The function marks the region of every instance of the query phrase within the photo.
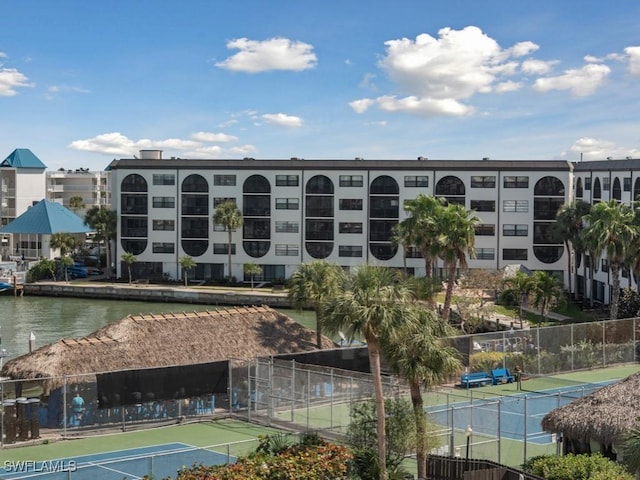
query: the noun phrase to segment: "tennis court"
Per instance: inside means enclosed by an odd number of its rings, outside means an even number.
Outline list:
[[[7,480],[32,479],[65,480],[70,478],[76,480],[109,480],[114,478],[141,479],[146,475],[155,478],[175,477],[178,470],[196,464],[217,465],[235,462],[235,457],[209,448],[197,447],[183,443],[164,444],[58,459],[42,461],[5,461],[3,466],[4,470],[0,478]]]

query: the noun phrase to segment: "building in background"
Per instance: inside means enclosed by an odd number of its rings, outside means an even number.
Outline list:
[[[46,172],[46,199],[59,203],[75,212],[78,215],[83,218],[87,210],[95,206],[110,206],[109,171],[91,171],[81,168],[74,170],[70,170],[60,169],[56,171],[50,171]],[[83,206],[79,208],[72,199],[80,199]]]

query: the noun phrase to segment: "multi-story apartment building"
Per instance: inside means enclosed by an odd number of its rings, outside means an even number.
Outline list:
[[[54,201],[74,211],[78,215],[83,218],[87,210],[95,206],[109,206],[111,202],[110,198],[109,171],[90,171],[82,168],[74,170],[70,170],[60,169],[56,171],[50,171],[46,172],[46,195],[48,200]],[[77,208],[72,205],[71,198],[78,197],[82,200],[83,208]]]
[[[551,238],[550,231],[558,207],[572,199],[573,164],[563,161],[443,161],[420,158],[406,161],[366,160],[254,160],[205,160],[163,159],[160,151],[142,151],[139,159],[114,160],[110,165],[114,207],[119,217],[116,258],[127,252],[137,255],[139,275],[181,277],[179,259],[187,254],[196,261],[195,277],[199,279],[222,279],[227,273],[228,234],[222,226],[212,224],[216,206],[229,198],[235,201],[244,217],[244,224],[232,237],[232,276],[243,280],[243,265],[250,262],[262,265],[264,281],[287,278],[304,262],[322,258],[347,267],[367,263],[403,268],[405,252],[392,241],[392,228],[407,217],[402,205],[420,194],[439,196],[473,209],[480,220],[476,234],[477,258],[470,261],[471,268],[498,269],[510,264],[524,264],[530,269],[566,273],[566,254],[563,244]],[[418,276],[425,275],[424,262],[417,251],[407,251],[407,266]]]
[[[46,166],[29,149],[16,149],[0,163],[0,226],[6,225],[33,205],[43,199],[45,195],[45,172]],[[11,235],[0,235],[0,255],[4,258],[16,252]]]

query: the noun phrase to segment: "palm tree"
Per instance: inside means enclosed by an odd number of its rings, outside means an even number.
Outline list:
[[[183,272],[184,283],[185,287],[188,287],[188,271],[195,267],[198,264],[189,256],[184,256],[179,258],[179,264]]]
[[[606,255],[610,268],[612,280],[612,288],[610,306],[610,319],[617,319],[620,290],[620,270],[627,256],[630,244],[637,236],[639,230],[635,222],[635,213],[632,208],[613,199],[608,202],[600,202],[593,206],[590,213],[584,218],[587,224],[586,235],[594,249],[595,258],[599,258],[602,254]]]
[[[400,222],[405,233],[405,238],[419,248],[425,262],[426,278],[432,278],[434,264],[437,254],[433,251],[436,244],[437,219],[439,214],[444,207],[444,199],[437,197],[420,194],[413,200],[407,203],[404,208],[409,214],[408,218]]]
[[[316,260],[301,264],[291,277],[289,281],[288,297],[293,307],[299,309],[310,308],[316,313],[316,345],[322,349],[322,331],[323,327],[322,306],[326,301],[334,297],[341,292],[344,281],[344,273],[340,266],[321,260]]]
[[[111,240],[117,235],[117,214],[115,211],[103,206],[94,206],[87,211],[85,215],[85,223],[95,231],[95,240],[99,242],[104,242],[106,249],[106,265],[105,267],[107,279],[112,277],[110,248]]]
[[[519,316],[520,326],[522,329],[523,323],[523,307],[528,301],[530,295],[533,289],[533,283],[531,275],[522,271],[517,271],[515,275],[509,276],[503,279],[502,284],[503,288],[507,288],[502,294],[509,293],[518,301],[519,309]]]
[[[409,385],[416,427],[417,440],[416,453],[418,468],[418,478],[426,478],[426,468],[428,448],[427,441],[426,420],[422,390],[441,383],[462,368],[458,350],[444,342],[443,338],[455,335],[454,331],[443,318],[437,316],[431,311],[417,304],[409,307],[405,316],[405,322],[392,331],[392,335],[383,338],[381,344],[384,356],[395,373],[404,378]]]
[[[582,231],[584,222],[583,218],[588,214],[591,208],[590,204],[581,200],[576,200],[568,204],[562,205],[556,214],[556,221],[553,225],[553,232],[556,237],[564,242],[567,250],[568,282],[568,290],[576,299],[577,292],[573,288],[573,278],[577,278],[577,272],[578,258],[582,255],[583,249],[580,240],[580,232]],[[586,295],[586,277],[585,280],[585,290],[582,295]]]
[[[326,330],[332,334],[344,331],[348,338],[364,338],[367,344],[371,373],[374,384],[377,424],[378,459],[380,470],[380,478],[387,479],[385,433],[385,410],[380,363],[380,341],[404,321],[403,316],[406,312],[406,304],[412,300],[411,290],[395,278],[393,271],[384,267],[365,265],[356,268],[350,276],[347,288],[323,304],[322,315]]]
[[[136,262],[137,261],[137,257],[131,253],[127,252],[126,252],[121,256],[121,260],[127,265],[128,272],[129,284],[133,283],[132,282],[132,264]]]
[[[562,302],[564,294],[561,282],[553,274],[543,271],[535,271],[530,279],[531,285],[531,292],[533,299],[533,305],[540,309],[541,318],[543,321],[551,307]]]
[[[443,260],[447,275],[447,285],[442,314],[447,321],[450,316],[451,304],[457,268],[467,269],[467,255],[475,258],[475,226],[479,220],[471,210],[467,210],[460,204],[448,204],[441,212],[438,218],[436,236],[439,257]]]
[[[262,267],[252,262],[251,262],[244,264],[244,270],[245,274],[250,276],[251,286],[251,290],[255,289],[254,288],[254,279],[255,275],[260,275],[263,271]]]
[[[398,246],[402,246],[403,252],[403,268],[405,275],[407,272],[407,256],[408,250],[412,245],[413,238],[412,233],[409,228],[409,223],[401,222],[393,226],[391,239],[394,245]]]
[[[64,255],[61,259],[65,277],[65,282],[69,282],[68,275],[68,267],[74,265],[74,260],[70,256]]]
[[[86,204],[84,202],[82,197],[78,196],[72,196],[69,200],[69,206],[74,213],[76,213],[80,210],[84,208],[85,208]]]
[[[69,233],[58,232],[60,233],[53,233],[50,238],[50,247],[56,249],[60,249],[60,253],[62,257],[73,251],[77,247],[77,242],[76,237]]]
[[[622,451],[624,462],[631,472],[635,472],[637,479],[640,472],[640,426],[636,426],[627,433],[624,438],[624,442],[622,447]]]
[[[243,218],[242,214],[234,201],[230,200],[223,202],[216,207],[213,219],[215,224],[223,225],[228,233],[228,278],[232,277],[231,265],[232,245],[232,233],[243,224]]]

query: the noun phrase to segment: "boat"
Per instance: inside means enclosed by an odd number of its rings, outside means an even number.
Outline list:
[[[18,271],[18,266],[16,262],[0,262],[0,293],[12,292],[14,288],[14,283],[20,285],[24,284],[26,279],[26,272]]]

